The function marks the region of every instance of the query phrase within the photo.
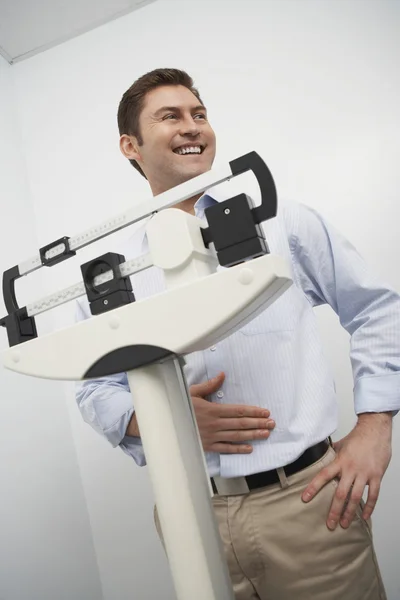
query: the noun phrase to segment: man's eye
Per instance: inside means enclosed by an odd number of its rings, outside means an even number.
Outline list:
[[[173,119],[177,118],[176,115],[172,114],[169,114],[164,116],[164,120],[169,119]]]
[[[197,113],[194,117],[195,119],[198,118],[206,120],[206,116],[204,114],[200,113],[198,115]]]

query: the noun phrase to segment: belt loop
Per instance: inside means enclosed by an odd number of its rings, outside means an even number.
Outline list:
[[[289,483],[284,469],[283,467],[279,467],[278,469],[277,467],[277,471],[280,483],[282,489],[286,489],[289,487]]]

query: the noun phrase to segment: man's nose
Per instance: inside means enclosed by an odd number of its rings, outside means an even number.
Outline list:
[[[199,127],[197,121],[192,118],[189,118],[182,121],[181,131],[181,135],[187,135],[194,136],[198,135],[199,131]]]

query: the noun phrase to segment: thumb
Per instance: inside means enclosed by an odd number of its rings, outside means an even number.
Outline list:
[[[215,377],[211,379],[201,383],[192,385],[190,388],[190,392],[191,396],[204,397],[211,394],[220,388],[225,378],[225,374],[222,372]]]

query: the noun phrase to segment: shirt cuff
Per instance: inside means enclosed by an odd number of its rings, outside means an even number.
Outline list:
[[[118,414],[121,410],[115,410],[114,418],[118,416],[117,420],[110,426],[103,429],[103,434],[113,447],[117,447],[124,437],[127,428],[134,411],[132,406],[121,415]],[[124,407],[124,403],[126,395],[125,393],[121,394],[116,394],[114,408],[120,409]],[[110,415],[107,415],[108,420],[110,420]],[[118,402],[121,396],[121,403]]]
[[[119,445],[124,452],[124,453],[133,458],[138,466],[146,466],[146,460],[141,439],[139,437],[125,436]]]
[[[393,412],[393,417],[400,409],[400,372],[361,377],[356,383],[354,390],[354,394],[355,410],[356,414],[371,412],[379,413],[380,412]]]
[[[113,426],[104,431],[104,434],[113,447],[119,446],[124,452],[124,453],[133,458],[138,466],[146,466],[146,462],[142,442],[140,437],[137,437],[125,435],[126,430],[129,424],[131,418],[134,412],[134,408],[130,408],[127,412],[123,414],[120,420],[116,422]]]

